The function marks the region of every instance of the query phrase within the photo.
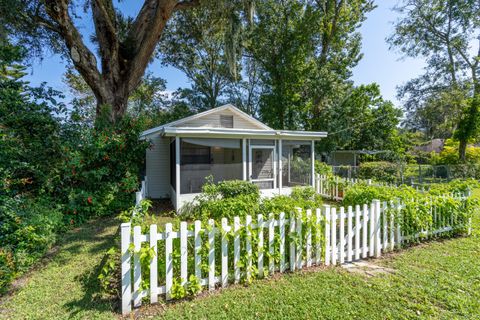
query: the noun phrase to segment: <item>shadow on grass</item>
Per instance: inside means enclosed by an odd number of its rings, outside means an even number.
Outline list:
[[[101,255],[94,267],[90,268],[80,275],[75,277],[75,281],[81,285],[83,294],[82,299],[72,300],[64,305],[72,317],[83,311],[91,310],[98,312],[117,312],[119,309],[119,297],[102,293],[102,289],[99,281],[98,276],[106,258],[105,255],[109,248],[120,245],[116,241],[116,237],[118,233],[118,228],[115,228],[113,233],[106,231],[121,223],[114,219],[98,219],[90,229],[75,240],[88,243],[88,255],[94,256],[100,254]],[[81,244],[76,244],[66,249],[70,254],[76,254],[85,249]]]

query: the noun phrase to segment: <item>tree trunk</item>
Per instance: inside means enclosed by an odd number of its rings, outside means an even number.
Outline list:
[[[459,159],[461,163],[467,162],[466,161],[466,154],[467,140],[465,139],[461,139],[459,142]]]
[[[123,118],[125,114],[129,95],[138,86],[166,25],[174,11],[191,8],[200,4],[200,0],[179,1],[175,0],[144,0],[142,8],[124,36],[119,38],[120,31],[114,6],[112,0],[94,0],[90,1],[95,29],[95,34],[101,60],[101,70],[98,70],[96,56],[86,45],[69,12],[70,0],[45,0],[45,11],[52,20],[47,22],[49,29],[54,31],[63,39],[73,64],[93,92],[97,100],[97,106],[96,115],[102,117],[101,121],[107,121],[114,124]]]

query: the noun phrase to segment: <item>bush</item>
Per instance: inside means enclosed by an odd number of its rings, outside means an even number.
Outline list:
[[[199,219],[201,220],[214,219],[218,222],[222,218],[244,217],[248,215],[254,216],[260,213],[267,215],[271,213],[277,214],[281,212],[289,213],[294,212],[296,208],[309,209],[317,208],[321,207],[322,202],[321,198],[312,187],[294,187],[290,196],[279,195],[271,198],[260,199],[260,192],[258,186],[247,181],[236,180],[219,182],[218,184],[214,184],[211,179],[202,187],[202,193],[196,197],[192,203],[184,205],[180,213],[181,217],[187,219]]]
[[[382,161],[377,162],[369,162],[361,163],[358,170],[358,178],[363,179],[373,179],[386,182],[392,183],[396,182],[398,169],[396,164],[390,162]]]
[[[17,275],[25,271],[42,256],[56,240],[58,232],[65,230],[61,212],[57,209],[49,205],[51,199],[37,199],[33,201],[29,199],[19,198],[0,197],[0,240],[0,292],[4,292],[7,288],[11,280]]]
[[[324,175],[333,175],[333,167],[323,162],[316,160],[315,163],[315,171],[317,174]]]

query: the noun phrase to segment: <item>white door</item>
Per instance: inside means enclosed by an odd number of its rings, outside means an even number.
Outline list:
[[[254,145],[250,146],[249,159],[249,163],[250,181],[258,185],[260,189],[276,189],[276,163],[275,158],[276,158],[274,146],[262,146]]]

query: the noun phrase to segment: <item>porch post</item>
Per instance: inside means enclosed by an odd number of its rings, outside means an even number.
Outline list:
[[[247,179],[247,148],[246,150],[247,139],[243,138],[242,141],[242,178],[245,182]]]
[[[176,175],[175,180],[176,178],[176,184],[175,182],[176,190],[175,189],[176,196],[175,198],[176,202],[175,209],[178,210],[180,206],[180,155],[180,145],[181,147],[180,141],[180,137],[176,136],[178,137],[175,137],[175,152],[176,150],[175,161],[176,169],[175,171]]]
[[[283,175],[282,164],[282,139],[279,139],[279,145],[278,156],[279,174],[279,182],[278,180],[279,186],[279,192],[281,195],[282,191],[283,183],[282,179]]]
[[[315,187],[315,142],[313,139],[311,142],[311,181],[312,187],[316,188]]]

